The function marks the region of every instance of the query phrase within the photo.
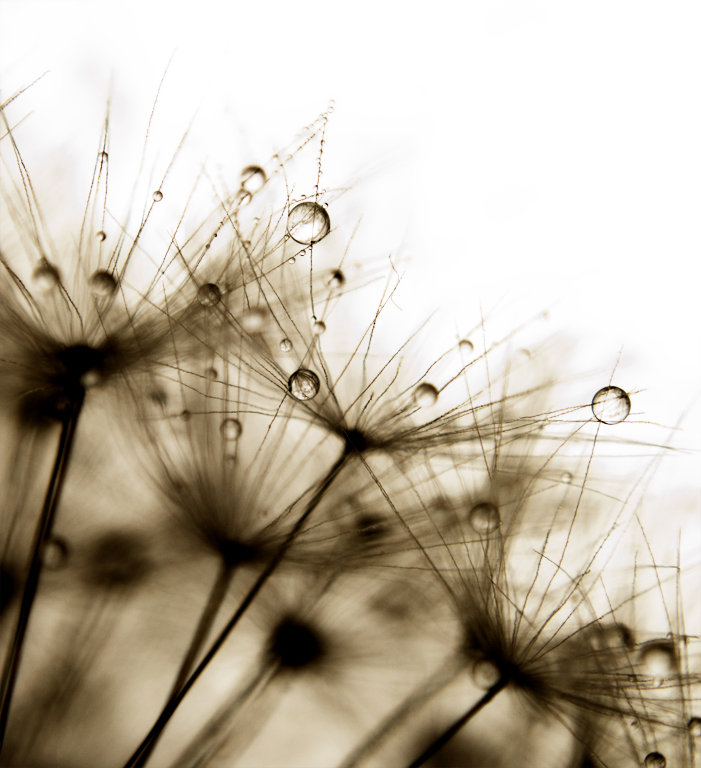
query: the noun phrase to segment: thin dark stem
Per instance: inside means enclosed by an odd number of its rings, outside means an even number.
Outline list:
[[[77,397],[72,403],[70,411],[63,420],[56,457],[47,489],[41,514],[36,527],[29,570],[25,583],[19,612],[11,644],[3,666],[1,689],[2,705],[0,716],[0,750],[4,741],[14,689],[19,668],[24,640],[34,600],[37,592],[42,566],[42,554],[45,543],[51,534],[54,519],[67,469],[78,420],[83,404],[83,397]]]
[[[508,684],[508,679],[504,677],[488,689],[481,699],[459,718],[436,739],[432,743],[427,749],[408,766],[408,768],[419,768],[431,757],[437,752],[473,717],[497,695]]]
[[[312,498],[276,553],[256,581],[232,617],[214,642],[205,656],[178,693],[171,696],[154,725],[142,742],[126,763],[124,768],[142,768],[148,756],[142,760],[144,754],[152,741],[158,737],[186,695],[221,647],[242,616],[270,577],[276,570],[293,541],[345,464],[349,454],[344,453],[329,471]]]

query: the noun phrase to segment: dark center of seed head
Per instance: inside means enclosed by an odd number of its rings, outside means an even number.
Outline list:
[[[345,443],[345,454],[357,453],[361,453],[369,449],[370,445],[370,440],[363,432],[357,429],[352,429],[344,431],[343,435]]]
[[[316,632],[300,621],[289,618],[284,620],[276,627],[271,638],[269,649],[270,656],[280,663],[282,667],[290,669],[300,669],[310,665],[316,661],[322,656],[324,651],[321,641]]]
[[[225,540],[218,543],[219,550],[227,567],[232,568],[247,563],[251,563],[258,559],[260,554],[259,549],[254,546],[233,540]]]

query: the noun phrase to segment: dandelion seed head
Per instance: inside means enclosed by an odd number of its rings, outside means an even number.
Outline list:
[[[268,654],[284,668],[291,670],[300,670],[311,666],[324,657],[324,645],[323,641],[314,628],[293,617],[286,617],[273,629],[268,648]]]

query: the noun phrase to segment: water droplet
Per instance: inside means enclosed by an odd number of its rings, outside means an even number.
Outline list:
[[[260,308],[253,308],[245,311],[241,319],[241,325],[244,330],[250,334],[259,333],[262,331],[265,326],[267,319],[267,310]]]
[[[331,288],[338,288],[342,287],[345,282],[345,278],[344,274],[339,270],[335,270],[331,275],[328,283]]]
[[[104,298],[108,298],[114,294],[117,288],[117,282],[112,273],[102,270],[98,270],[90,278],[89,283],[92,294],[97,297]]]
[[[307,369],[299,369],[290,376],[288,383],[288,391],[297,400],[304,401],[312,399],[318,394],[320,387],[320,382],[318,376],[313,372]]]
[[[238,207],[243,207],[248,205],[252,200],[252,194],[246,189],[242,187],[238,191],[235,196],[235,202]]]
[[[629,414],[631,409],[631,403],[628,394],[623,390],[618,387],[613,386],[609,386],[601,389],[596,393],[592,401],[592,410],[597,420],[605,424],[617,424],[625,420]]]
[[[524,363],[531,359],[531,352],[527,349],[523,348],[516,351],[516,361],[519,363]]]
[[[157,190],[153,193],[152,198],[154,202],[160,202],[163,198],[163,194],[161,190]]]
[[[97,241],[99,242],[103,242],[106,238],[106,233],[103,231],[98,231],[95,236]]]
[[[212,283],[202,284],[198,290],[197,295],[198,300],[202,306],[209,307],[217,305],[221,299],[221,292],[218,286]]]
[[[242,430],[242,426],[239,421],[233,418],[227,418],[221,423],[220,432],[225,441],[235,441],[240,437]]]
[[[190,411],[186,409],[180,413],[180,418],[183,422],[187,422],[191,420],[192,415]]]
[[[413,396],[415,403],[420,407],[428,407],[433,405],[437,402],[439,393],[434,385],[427,383],[422,383],[415,388]]]
[[[296,260],[294,256],[288,259],[288,263],[291,264],[295,264],[296,262]]]
[[[640,663],[642,674],[654,680],[659,686],[669,677],[675,673],[677,665],[675,645],[670,641],[666,640],[654,640],[644,644],[640,650]]]
[[[94,387],[101,382],[102,378],[101,373],[96,369],[90,369],[81,375],[79,379],[81,386],[86,390]]]
[[[476,504],[471,510],[469,514],[469,522],[474,531],[481,535],[489,535],[498,529],[501,524],[501,520],[498,508],[490,502]]]
[[[658,752],[651,752],[645,757],[644,764],[645,768],[666,768],[667,764],[666,758],[662,754]]]
[[[218,377],[218,372],[215,368],[211,367],[210,367],[205,370],[205,375],[207,379],[212,380],[216,380]]]
[[[66,565],[68,558],[68,548],[65,542],[61,538],[54,537],[48,539],[44,544],[42,550],[42,563],[43,567],[52,570],[58,570],[62,568]]]
[[[561,476],[561,482],[565,484],[569,484],[572,482],[573,478],[572,474],[569,472],[564,472]]]
[[[296,242],[306,245],[318,242],[324,238],[330,231],[330,218],[328,212],[321,206],[313,201],[298,203],[289,213],[287,225],[287,231]]]
[[[59,270],[44,259],[42,260],[33,272],[33,279],[38,289],[43,292],[49,292],[61,283]]]
[[[289,339],[285,338],[280,341],[279,346],[280,350],[284,353],[289,353],[292,349],[292,343]]]
[[[459,342],[459,350],[463,355],[468,356],[472,354],[474,350],[474,346],[472,342],[468,339],[464,339]]]
[[[313,334],[318,336],[324,334],[326,330],[326,324],[322,321],[317,321],[313,323],[312,330]]]
[[[701,738],[701,717],[692,717],[688,722],[688,730],[691,737],[696,738]]]
[[[240,176],[240,186],[251,193],[254,193],[260,190],[267,181],[265,172],[260,166],[254,165],[249,165],[242,170]]]
[[[497,666],[490,661],[483,659],[478,661],[474,664],[472,672],[474,681],[477,686],[485,690],[489,689],[500,680],[501,674]]]

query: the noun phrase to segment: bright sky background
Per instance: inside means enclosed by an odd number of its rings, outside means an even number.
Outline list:
[[[3,99],[47,70],[51,71],[26,97],[27,109],[35,111],[21,127],[27,144],[36,136],[36,161],[57,153],[93,155],[108,92],[112,88],[114,126],[120,140],[139,146],[161,76],[175,51],[157,114],[172,119],[174,135],[182,132],[199,104],[196,134],[208,155],[240,149],[245,156],[267,158],[335,99],[336,106],[327,139],[327,180],[336,185],[379,168],[366,185],[368,228],[376,237],[377,252],[407,249],[414,255],[403,301],[420,315],[439,305],[458,318],[467,312],[472,323],[479,299],[489,308],[504,296],[506,311],[521,320],[549,307],[549,331],[564,331],[579,342],[574,368],[612,371],[623,348],[614,382],[629,390],[646,389],[634,401],[634,410],[651,421],[672,426],[701,389],[701,306],[699,282],[701,187],[701,7],[697,2],[501,0],[404,4],[397,2],[137,2],[0,0],[0,70]],[[682,443],[699,446],[700,423],[698,402]]]

